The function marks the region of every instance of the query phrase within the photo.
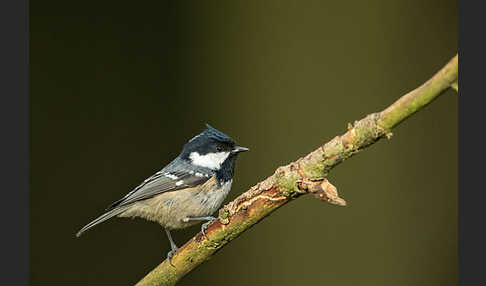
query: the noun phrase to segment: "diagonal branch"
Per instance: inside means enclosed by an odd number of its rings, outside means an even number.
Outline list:
[[[214,221],[206,231],[207,239],[199,233],[178,250],[172,259],[173,267],[165,260],[138,283],[137,286],[172,285],[196,267],[208,259],[222,247],[278,208],[292,200],[304,194],[312,193],[318,198],[333,204],[344,206],[346,202],[339,197],[335,187],[327,181],[326,177],[331,169],[346,159],[382,138],[390,138],[392,134],[390,130],[404,120],[430,103],[450,87],[457,90],[458,66],[458,54],[429,80],[419,87],[405,95],[381,112],[371,114],[349,126],[346,133],[333,139],[309,154],[286,166],[279,167],[274,174],[256,185],[219,210],[219,220]]]
[[[454,81],[456,82],[451,83],[451,88],[453,88],[457,93],[458,91],[458,80]]]

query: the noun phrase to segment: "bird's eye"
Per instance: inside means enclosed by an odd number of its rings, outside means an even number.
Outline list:
[[[219,153],[220,152],[223,150],[223,147],[221,146],[217,146],[216,149]]]

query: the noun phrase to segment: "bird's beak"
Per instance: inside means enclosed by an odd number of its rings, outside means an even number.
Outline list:
[[[244,147],[240,146],[235,146],[232,151],[233,155],[234,154],[242,152],[249,151],[249,148]]]

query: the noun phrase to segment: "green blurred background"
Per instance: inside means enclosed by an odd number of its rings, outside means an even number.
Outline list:
[[[74,235],[78,229],[103,212],[104,208],[121,197],[176,156],[185,142],[203,129],[205,121],[227,133],[252,151],[239,157],[232,193],[225,203],[273,173],[276,168],[306,154],[346,130],[347,123],[383,109],[403,94],[421,84],[443,66],[458,51],[458,1],[388,0],[354,1],[80,1],[47,1],[30,1],[31,63],[31,285],[130,285],[135,283],[165,258],[169,245],[165,234],[157,224],[138,220],[114,219],[98,226],[77,240]],[[345,208],[328,205],[310,197],[303,197],[281,208],[228,245],[181,281],[184,285],[457,285],[457,95],[450,90],[432,104],[397,127],[392,140],[379,142],[334,169],[329,178],[349,204]],[[199,230],[198,226],[174,233],[175,239],[180,246]]]

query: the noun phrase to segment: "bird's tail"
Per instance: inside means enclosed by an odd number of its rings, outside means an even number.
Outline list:
[[[126,207],[119,207],[121,208],[116,208],[105,213],[89,223],[76,233],[76,237],[78,237],[87,230],[93,227],[94,226],[99,224],[113,217],[118,215],[123,212],[128,208]]]

